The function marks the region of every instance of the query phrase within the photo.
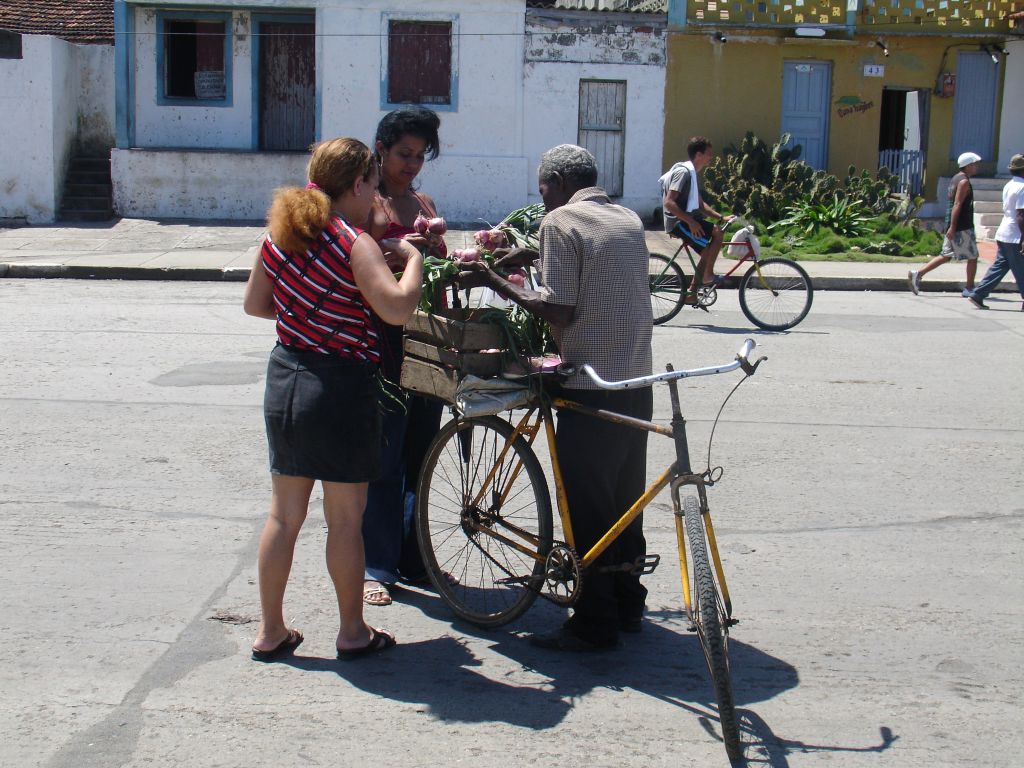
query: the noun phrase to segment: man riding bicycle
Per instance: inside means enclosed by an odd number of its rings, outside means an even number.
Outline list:
[[[688,305],[697,305],[697,291],[701,285],[709,283],[713,280],[713,267],[723,243],[723,228],[710,224],[707,217],[728,224],[734,217],[721,215],[705,202],[701,193],[700,172],[712,161],[714,147],[706,137],[698,136],[690,139],[687,146],[689,161],[676,163],[660,178],[663,198],[663,216],[665,232],[684,239],[700,256],[698,266],[684,301]]]

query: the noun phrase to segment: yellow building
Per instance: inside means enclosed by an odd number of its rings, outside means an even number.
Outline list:
[[[803,147],[803,160],[843,177],[849,165],[874,170],[883,164],[901,174],[908,189],[934,201],[938,179],[956,169],[955,159],[962,151],[975,151],[983,157],[982,174],[998,172],[996,161],[1007,42],[1024,32],[1010,16],[1024,9],[1024,2],[1004,0],[737,0],[670,0],[663,165],[685,158],[687,140],[695,134],[707,135],[718,149],[738,141],[750,130],[771,145],[786,131]]]

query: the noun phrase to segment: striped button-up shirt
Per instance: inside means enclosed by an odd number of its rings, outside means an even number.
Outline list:
[[[588,362],[603,379],[614,380],[649,375],[652,371],[652,315],[649,284],[649,256],[642,222],[634,211],[611,203],[603,188],[592,187],[577,191],[566,204],[545,215],[540,230],[540,266],[546,302],[576,307],[572,321],[562,329],[552,328],[563,360],[579,367]],[[568,388],[597,389],[588,377],[578,373],[565,384]]]

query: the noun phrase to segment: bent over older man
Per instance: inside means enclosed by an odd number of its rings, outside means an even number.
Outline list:
[[[642,222],[634,211],[612,203],[604,190],[596,186],[597,168],[593,155],[581,147],[561,144],[544,153],[538,171],[539,191],[548,212],[541,225],[539,262],[543,290],[534,291],[512,284],[480,262],[469,267],[465,277],[474,284],[484,284],[549,322],[563,361],[579,367],[588,363],[607,381],[651,374],[652,317],[649,294],[648,254]],[[584,554],[640,495],[645,488],[647,433],[563,408],[557,415],[557,456],[561,468],[578,552]],[[647,592],[637,575],[621,569],[613,571],[604,568],[634,562],[646,552],[641,517],[636,519],[583,576],[584,585],[571,617],[556,634],[532,637],[534,644],[553,649],[571,651],[600,650],[617,646],[620,631],[639,631]],[[588,406],[643,419],[652,417],[652,390],[602,391],[580,372],[565,382],[565,397]],[[505,257],[529,262],[538,254],[520,250]]]

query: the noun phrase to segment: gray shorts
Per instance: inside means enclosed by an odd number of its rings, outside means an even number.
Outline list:
[[[939,255],[955,261],[972,260],[977,260],[979,256],[976,239],[975,231],[972,229],[955,232],[952,242],[948,237],[944,237],[942,250]]]

